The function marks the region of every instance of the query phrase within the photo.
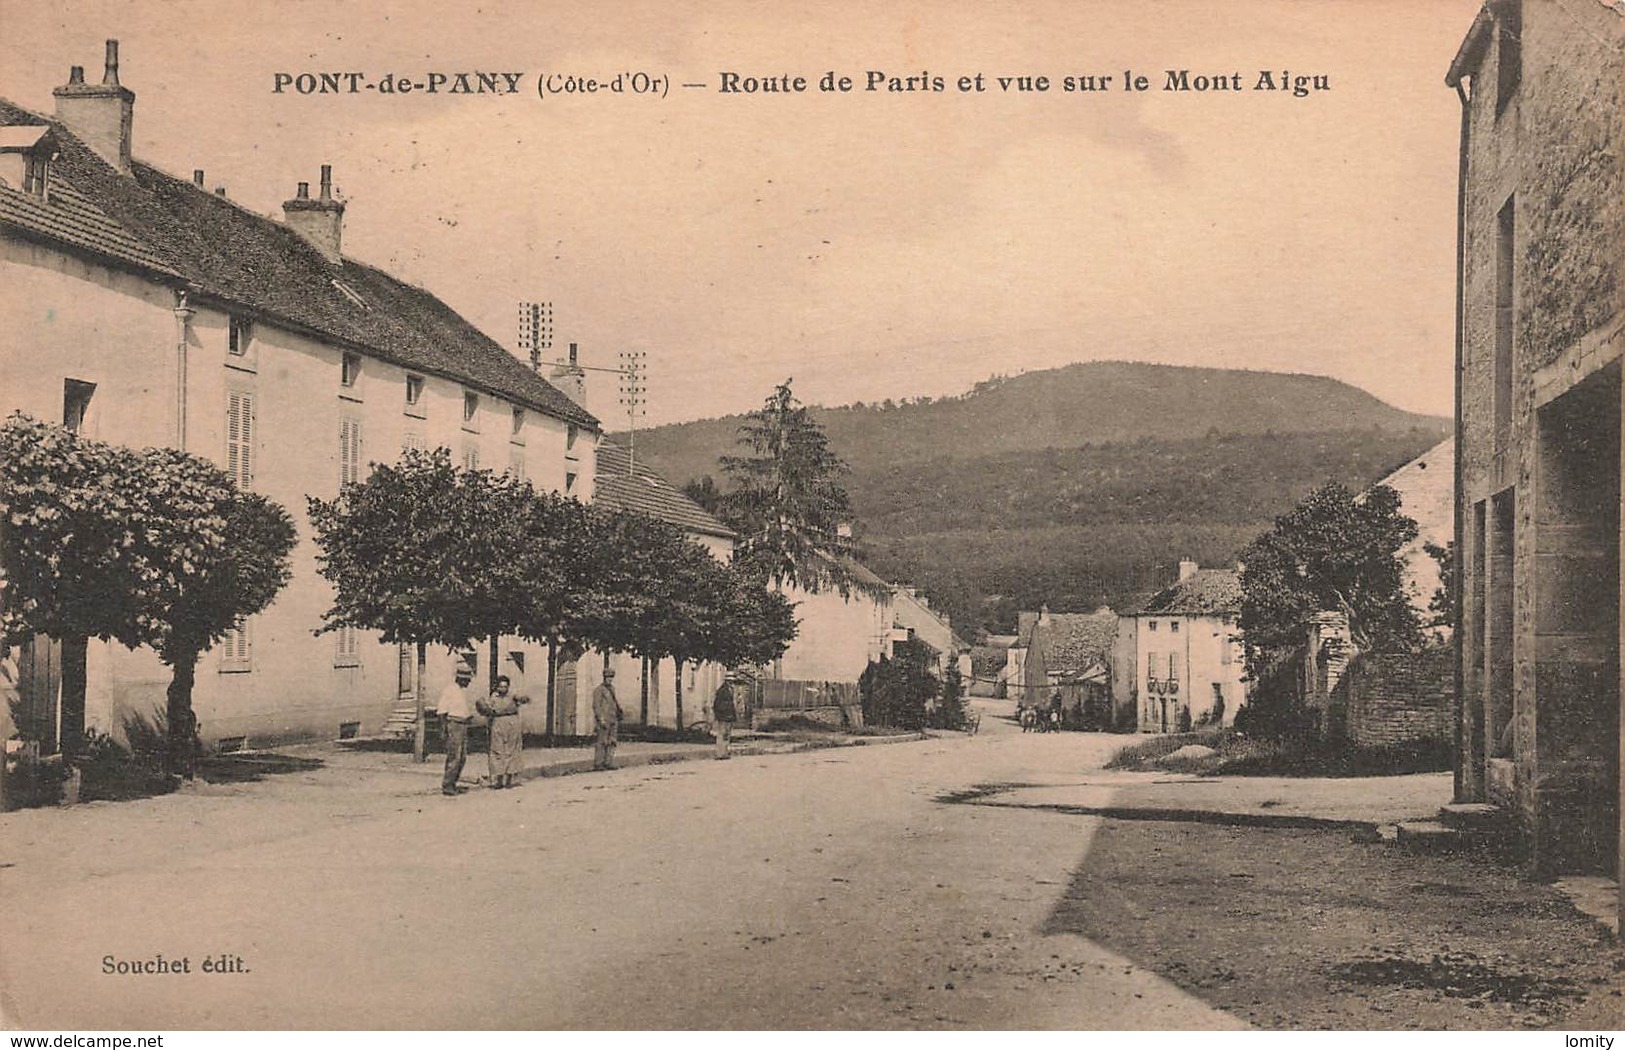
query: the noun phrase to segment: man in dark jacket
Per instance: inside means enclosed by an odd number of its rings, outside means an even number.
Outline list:
[[[716,745],[715,758],[726,759],[730,757],[731,737],[734,723],[738,717],[733,692],[733,677],[730,673],[723,681],[717,690],[712,703],[713,729]]]

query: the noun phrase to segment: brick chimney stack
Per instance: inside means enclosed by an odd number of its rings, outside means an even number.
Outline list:
[[[283,203],[285,223],[314,246],[333,264],[341,261],[344,203],[332,197],[331,164],[321,167],[320,194],[317,199],[310,199],[308,182],[298,182],[296,197]]]
[[[578,366],[578,346],[572,341],[569,345],[568,362],[557,364],[548,375],[549,382],[577,404],[585,408],[585,371]]]
[[[103,82],[94,85],[85,83],[83,66],[71,67],[69,82],[53,90],[56,119],[122,175],[130,172],[134,93],[119,84],[118,40],[107,40]]]

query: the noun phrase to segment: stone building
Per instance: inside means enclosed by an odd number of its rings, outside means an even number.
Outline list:
[[[1458,275],[1456,548],[1460,567],[1458,800],[1491,801],[1512,810],[1525,834],[1535,870],[1545,874],[1618,871],[1620,843],[1620,511],[1621,353],[1625,346],[1625,186],[1620,174],[1625,138],[1625,12],[1618,4],[1493,0],[1478,13],[1445,77],[1462,103]]]
[[[1242,596],[1239,573],[1236,569],[1201,569],[1194,561],[1180,561],[1177,582],[1122,613],[1113,647],[1113,699],[1121,723],[1130,711],[1140,732],[1171,732],[1184,725],[1231,724],[1246,695],[1244,654],[1237,625]]]
[[[346,209],[323,166],[317,194],[300,182],[275,220],[205,188],[203,172],[178,178],[131,156],[134,93],[119,83],[116,42],[109,42],[104,76],[91,84],[75,66],[50,118],[0,99],[0,296],[9,308],[0,335],[0,417],[19,411],[117,445],[176,447],[222,464],[240,486],[262,493],[289,510],[300,529],[291,582],[267,610],[249,619],[199,661],[193,699],[206,743],[230,747],[378,732],[415,688],[433,697],[451,677],[451,654],[432,650],[424,682],[417,681],[414,653],[359,630],[315,635],[333,593],[316,571],[316,552],[305,517],[306,495],[329,499],[375,461],[395,459],[405,448],[447,448],[461,464],[511,471],[546,489],[591,495],[598,424],[592,415],[433,295],[342,253]],[[162,710],[169,673],[153,652],[93,641],[85,655],[88,723],[115,733]],[[62,648],[41,637],[23,650],[22,726],[0,726],[54,747]],[[509,639],[501,648],[517,686],[536,694],[542,651]]]

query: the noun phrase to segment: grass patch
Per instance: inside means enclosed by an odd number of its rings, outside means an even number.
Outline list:
[[[793,715],[768,719],[759,725],[757,732],[780,734],[806,734],[812,738],[836,736],[861,736],[865,737],[890,736],[912,731],[882,726],[845,727],[833,725],[800,715]]]
[[[1359,748],[1299,739],[1267,740],[1246,736],[1231,729],[1212,729],[1156,737],[1124,749],[1107,766],[1116,769],[1220,775],[1343,777],[1380,776],[1451,770],[1451,753],[1443,742],[1427,742],[1388,748]],[[1187,759],[1171,759],[1170,754],[1191,743],[1215,749],[1213,755]]]

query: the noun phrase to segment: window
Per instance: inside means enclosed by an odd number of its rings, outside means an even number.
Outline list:
[[[72,379],[64,379],[64,390],[63,427],[71,432],[81,433],[95,388],[95,384]]]
[[[404,434],[402,452],[425,451],[427,446],[424,435],[418,432],[409,431]]]
[[[345,419],[340,422],[339,447],[340,473],[339,482],[341,488],[360,481],[363,457],[362,430],[360,420]]]
[[[1222,665],[1229,665],[1232,661],[1232,644],[1231,639],[1227,634],[1220,632],[1219,639],[1219,663]]]
[[[1149,630],[1154,631],[1158,630],[1158,621],[1152,620],[1148,622]]]
[[[1171,633],[1178,633],[1180,629],[1180,623],[1177,621],[1169,621],[1169,629]]]
[[[473,430],[479,407],[479,394],[471,392],[465,392],[463,402],[463,420],[466,427]]]
[[[525,410],[521,407],[516,406],[512,408],[512,427],[511,432],[513,436],[517,437],[521,435],[525,420]]]
[[[510,459],[508,473],[516,480],[522,482],[526,480],[524,447],[520,445],[510,445]]]
[[[1146,664],[1147,672],[1147,685],[1148,691],[1158,691],[1158,681],[1156,677],[1156,673],[1158,662],[1158,654],[1154,652],[1148,652]]]
[[[462,460],[465,470],[474,471],[479,469],[479,455],[477,446],[467,445],[464,449]]]
[[[26,153],[24,161],[23,189],[25,193],[44,200],[49,197],[49,164],[47,154],[42,151]]]
[[[1521,49],[1521,2],[1515,1],[1502,5],[1496,25],[1497,65],[1497,88],[1496,115],[1500,115],[1515,94],[1521,81],[1522,62]]]
[[[1497,452],[1504,451],[1511,438],[1513,383],[1513,343],[1515,322],[1514,279],[1515,237],[1515,198],[1509,197],[1498,215],[1495,302],[1495,348],[1493,401],[1494,423],[1494,447]]]
[[[254,478],[254,394],[242,391],[230,391],[228,395],[226,464],[227,472],[240,489],[249,490],[252,486]]]
[[[334,667],[352,667],[359,666],[359,638],[357,629],[353,627],[342,627],[335,632],[336,642]]]
[[[344,353],[341,362],[341,386],[348,388],[355,387],[359,379],[363,360],[359,354]]]
[[[1168,657],[1168,671],[1167,676],[1170,681],[1177,681],[1179,677],[1177,665],[1177,654],[1170,653]]]
[[[233,316],[229,319],[228,328],[228,352],[233,356],[241,357],[247,353],[251,340],[251,324],[247,319],[237,316]]]
[[[239,621],[235,627],[226,633],[219,644],[221,661],[220,666],[221,673],[250,671],[252,644],[250,625],[248,619]]]
[[[578,476],[577,472],[567,472],[565,476],[565,481],[564,492],[568,494],[572,493],[576,484]]]
[[[421,402],[424,386],[424,376],[408,374],[405,381],[405,397],[407,406],[418,406]]]

